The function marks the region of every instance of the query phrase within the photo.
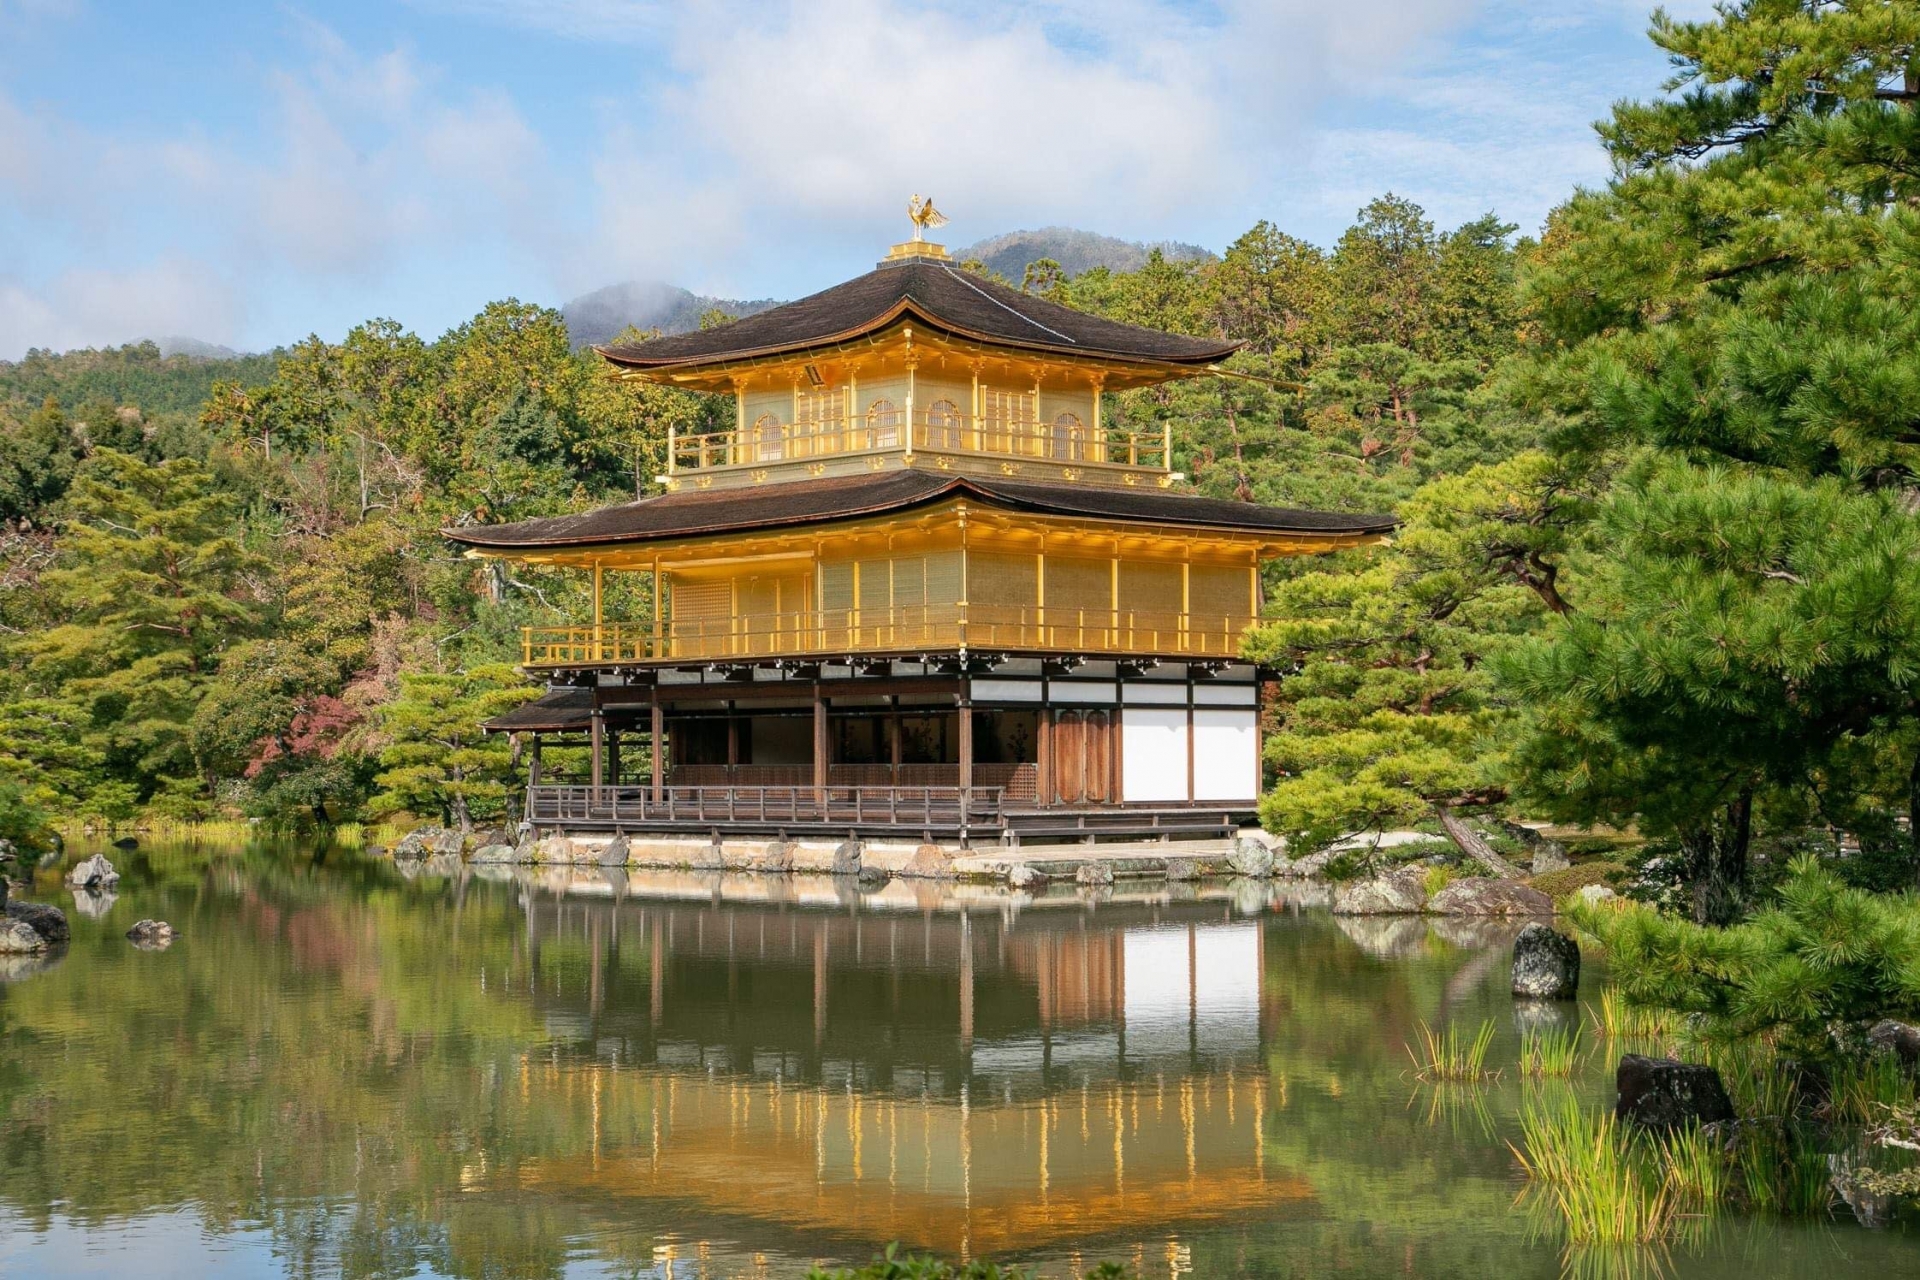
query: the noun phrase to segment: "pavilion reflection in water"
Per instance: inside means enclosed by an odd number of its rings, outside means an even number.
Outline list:
[[[1222,901],[1024,904],[882,895],[846,905],[672,901],[699,882],[669,875],[623,889],[664,895],[612,901],[527,891],[528,950],[585,962],[584,990],[530,981],[555,1047],[523,1061],[520,1088],[555,1091],[592,1111],[592,1150],[488,1175],[516,1188],[582,1201],[667,1200],[685,1204],[690,1228],[736,1236],[772,1229],[800,1240],[902,1241],[965,1256],[1039,1250],[1094,1238],[1117,1240],[1311,1198],[1307,1184],[1267,1164],[1263,1135],[1276,1086],[1261,1066],[1263,930]]]

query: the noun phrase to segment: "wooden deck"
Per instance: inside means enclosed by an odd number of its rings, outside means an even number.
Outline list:
[[[657,794],[646,785],[590,786],[542,783],[527,789],[527,818],[536,828],[585,831],[715,832],[728,835],[827,834],[1021,841],[1094,840],[1100,838],[1213,838],[1231,834],[1252,817],[1253,804],[1041,806],[1003,786],[877,785],[666,785]]]

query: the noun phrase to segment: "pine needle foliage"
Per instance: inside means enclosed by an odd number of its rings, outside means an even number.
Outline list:
[[[1784,1051],[1807,1059],[1830,1060],[1842,1054],[1831,1031],[1836,1026],[1857,1026],[1885,1017],[1910,1017],[1920,1010],[1920,899],[1873,894],[1846,886],[1832,871],[1807,855],[1795,860],[1778,890],[1778,902],[1738,926],[1723,929],[1700,926],[1638,905],[1605,910],[1575,906],[1572,917],[1609,948],[1611,977],[1629,1001],[1694,1015],[1707,1040],[1730,1041],[1773,1035]]]

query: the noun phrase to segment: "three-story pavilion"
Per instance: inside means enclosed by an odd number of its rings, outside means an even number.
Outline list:
[[[597,349],[621,377],[731,396],[736,413],[729,430],[670,439],[664,493],[586,514],[448,531],[474,555],[578,568],[594,576],[592,621],[525,631],[524,668],[552,690],[489,727],[535,735],[526,815],[537,827],[944,838],[1225,833],[1250,818],[1260,789],[1259,673],[1239,656],[1241,635],[1260,612],[1262,561],[1379,541],[1392,519],[1280,509],[1180,492],[1167,431],[1144,433],[1105,420],[1102,393],[1209,374],[1238,344],[1153,331],[1074,311],[967,273],[918,234],[863,277],[718,328]],[[603,618],[601,586],[610,573],[646,574],[653,605],[650,621]],[[585,777],[541,777],[540,735],[579,734],[591,745]]]

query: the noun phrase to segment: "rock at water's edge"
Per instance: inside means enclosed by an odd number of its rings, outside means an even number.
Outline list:
[[[478,847],[469,855],[468,860],[476,864],[508,864],[517,861],[517,851],[512,845],[501,843],[494,843]]]
[[[1049,878],[1046,874],[1027,864],[1016,864],[1007,871],[1007,883],[1012,889],[1038,893],[1047,887]]]
[[[798,848],[797,843],[790,841],[775,840],[769,842],[761,856],[754,862],[754,869],[763,872],[782,873],[791,871],[795,854]]]
[[[1331,910],[1335,915],[1373,915],[1418,914],[1426,904],[1426,894],[1423,882],[1423,873],[1415,869],[1405,868],[1370,879],[1340,885],[1335,888]]]
[[[873,890],[883,887],[892,879],[892,873],[879,866],[863,865],[856,874],[856,882],[861,889]]]
[[[1171,883],[1183,883],[1199,879],[1201,874],[1200,865],[1196,860],[1182,857],[1168,858],[1165,865],[1165,878]],[[1271,869],[1271,860],[1268,867]]]
[[[1523,929],[1514,942],[1511,987],[1513,995],[1529,999],[1572,1000],[1577,992],[1581,961],[1579,947],[1575,940],[1538,923],[1532,923]]]
[[[1107,887],[1112,885],[1114,880],[1113,870],[1110,864],[1103,862],[1089,862],[1081,865],[1075,873],[1075,880],[1078,885],[1096,887]]]
[[[1243,836],[1236,839],[1232,850],[1227,857],[1228,864],[1235,874],[1256,879],[1268,878],[1274,874],[1275,862],[1273,850],[1266,841],[1255,837]]]
[[[465,840],[459,832],[427,825],[409,832],[394,846],[392,855],[396,860],[422,861],[435,854],[459,854],[463,851]]]
[[[902,876],[914,878],[949,879],[953,877],[952,856],[938,844],[924,843],[918,846],[906,865],[900,872]]]
[[[1322,875],[1327,865],[1338,855],[1332,850],[1324,850],[1292,860],[1280,860],[1275,863],[1274,875],[1290,879],[1312,879]]]
[[[1427,910],[1436,914],[1455,915],[1553,915],[1555,910],[1554,902],[1543,892],[1513,880],[1485,877],[1466,877],[1452,881],[1434,895],[1427,905]]]
[[[0,955],[32,954],[46,950],[50,944],[32,926],[23,920],[8,918],[0,921]]]
[[[1616,1070],[1617,1117],[1651,1129],[1669,1130],[1693,1124],[1713,1124],[1735,1119],[1735,1112],[1716,1068],[1627,1053],[1621,1059]]]
[[[838,875],[857,875],[862,868],[863,846],[859,840],[846,840],[835,847],[832,862],[832,873]]]
[[[70,928],[64,912],[56,907],[46,904],[14,900],[7,903],[5,910],[7,918],[25,922],[50,944],[66,943],[70,938]]]
[[[605,867],[624,867],[631,857],[630,841],[623,835],[617,835],[602,847],[596,858],[598,865]]]

